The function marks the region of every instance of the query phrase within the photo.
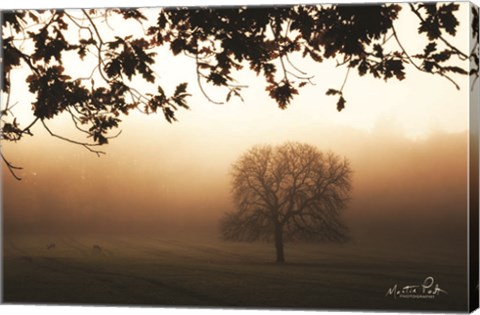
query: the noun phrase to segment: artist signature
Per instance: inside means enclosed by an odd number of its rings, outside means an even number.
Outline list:
[[[422,284],[407,285],[400,287],[396,284],[392,287],[387,290],[386,296],[395,298],[393,299],[402,298],[425,299],[433,299],[441,294],[448,294],[448,292],[440,288],[439,284],[435,282],[434,277],[427,277]]]

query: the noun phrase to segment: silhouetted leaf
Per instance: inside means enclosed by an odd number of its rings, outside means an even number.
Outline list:
[[[333,89],[328,89],[326,93],[326,95],[334,95],[341,94],[341,92],[337,90]]]
[[[435,42],[431,42],[425,47],[424,52],[424,56],[427,57],[433,52],[436,50],[437,44]]]
[[[267,91],[269,91],[269,93],[270,97],[274,99],[279,105],[280,109],[285,109],[287,106],[291,101],[293,97],[293,96],[298,94],[298,90],[296,89],[287,81],[288,82],[275,83],[267,87]]]
[[[188,84],[189,83],[185,82],[180,84],[176,87],[174,95],[177,96],[179,96],[186,93]]]
[[[337,109],[339,112],[343,110],[345,107],[346,100],[345,100],[343,96],[340,96],[340,97],[337,103]]]
[[[456,73],[465,75],[469,73],[468,72],[462,68],[455,66],[447,66],[442,68],[444,69],[444,70]]]

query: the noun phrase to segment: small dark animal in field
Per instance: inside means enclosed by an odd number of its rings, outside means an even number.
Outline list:
[[[98,253],[102,252],[102,247],[98,245],[94,244],[96,245],[92,245],[94,246],[92,247],[94,252]]]
[[[55,243],[51,243],[46,246],[47,250],[55,249],[56,248],[56,244]]]

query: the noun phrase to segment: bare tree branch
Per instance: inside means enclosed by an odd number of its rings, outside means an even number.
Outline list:
[[[2,153],[0,153],[1,156],[3,161],[6,165],[8,169],[12,175],[16,180],[22,180],[22,178],[18,176],[15,172],[15,171],[24,169],[21,167],[19,167],[14,165],[5,158],[2,151]]]
[[[93,149],[92,147],[99,146],[100,146],[100,144],[92,143],[88,143],[76,141],[53,133],[50,129],[46,124],[44,120],[41,120],[42,123],[44,127],[51,136],[55,137],[64,141],[82,146],[88,150],[89,151],[96,154],[98,157],[106,152]]]
[[[232,192],[236,210],[226,215],[221,223],[223,237],[228,240],[245,241],[253,241],[259,239],[274,240],[277,248],[277,261],[283,262],[283,242],[291,240],[324,241],[347,241],[346,229],[341,219],[341,212],[346,206],[351,190],[351,169],[348,161],[332,153],[324,153],[310,145],[293,142],[274,147],[268,146],[256,146],[240,157],[232,166]]]

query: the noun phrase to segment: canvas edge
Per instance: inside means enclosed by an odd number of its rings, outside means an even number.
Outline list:
[[[0,169],[0,259],[0,304],[4,304],[4,290],[3,286],[4,272],[3,264],[4,242],[4,224],[3,217],[4,219],[3,204],[4,199],[3,196],[3,171],[4,170]],[[2,62],[0,62],[0,73],[3,73],[3,40],[2,41],[3,35],[3,18],[4,10],[0,10],[0,46],[2,47],[0,50],[0,59]],[[3,86],[3,75],[0,75],[0,86]],[[0,93],[0,104],[2,104],[2,97],[3,93]],[[0,141],[0,150],[3,150],[3,147]]]
[[[479,174],[479,135],[480,131],[479,127],[480,111],[479,96],[480,86],[480,82],[472,76],[470,76],[470,95],[469,99],[470,103],[469,124],[469,149],[468,200],[468,271],[468,309],[470,313],[479,308],[479,293],[478,289],[479,281]],[[475,39],[472,28],[472,33],[469,39],[470,47],[469,51],[473,53],[473,49],[480,51],[478,46],[479,38],[478,33]],[[479,11],[479,7],[470,1],[469,19],[472,26],[474,17],[473,10]],[[470,65],[471,69],[475,69],[475,62],[470,57]]]
[[[480,77],[477,81],[470,77],[469,110],[468,179],[468,205],[467,209],[468,217],[467,227],[468,253],[468,312],[472,313],[479,308],[479,223],[479,183],[480,177],[479,164],[480,144]],[[29,304],[5,303],[3,287],[3,277],[4,273],[3,264],[4,241],[3,226],[3,173],[0,169],[0,259],[0,294],[0,305],[61,306],[76,306],[72,303],[64,304],[39,304],[35,303]],[[243,310],[321,311],[325,312],[332,311],[343,312],[347,311],[356,312],[366,311],[374,313],[381,312],[398,313],[396,314],[415,312],[419,310],[401,310],[389,309],[385,310],[367,309],[315,309],[315,310],[296,308],[291,309],[285,308],[228,308],[207,307],[203,309]],[[0,46],[2,42],[3,13],[14,11],[16,9],[0,9]],[[167,306],[159,305],[152,308],[167,309],[175,308],[184,309],[194,309],[203,308],[196,306],[189,307]],[[468,17],[471,23],[473,18],[472,10],[480,10],[479,6],[472,2],[467,0],[471,4]],[[404,1],[388,0],[362,3],[367,5],[381,3],[404,3]],[[469,51],[473,50],[478,37],[469,36]],[[23,9],[21,10],[54,9],[56,7],[44,7],[40,6],[35,8]],[[434,311],[422,311],[423,314],[435,314],[440,312]],[[440,1],[428,1],[433,3],[440,2],[465,2],[442,0]],[[3,49],[0,49],[0,60],[3,60]],[[144,6],[140,8],[154,8],[162,6]],[[0,61],[0,73],[3,72],[3,63]],[[354,4],[359,4],[356,2],[341,3],[345,5]],[[473,62],[470,58],[470,68],[474,67]],[[3,84],[3,76],[0,76],[0,85]],[[292,6],[301,3],[291,2]],[[136,5],[125,8],[138,8]],[[480,52],[480,45],[475,48]],[[115,304],[102,306],[119,306]],[[217,5],[217,7],[225,7],[225,5]],[[0,142],[0,150],[4,149]],[[239,5],[231,5],[228,7],[235,7]],[[199,6],[190,6],[191,9]],[[264,5],[251,5],[259,7]],[[65,8],[72,10],[77,8]],[[95,6],[90,8],[101,8]],[[0,93],[0,104],[2,96]],[[286,6],[291,4],[282,4]],[[166,8],[174,6],[166,6]]]

